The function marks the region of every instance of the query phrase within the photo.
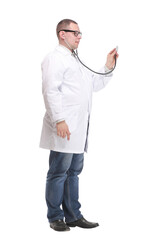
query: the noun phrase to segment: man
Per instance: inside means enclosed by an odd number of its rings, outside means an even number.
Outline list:
[[[54,51],[48,54],[42,63],[42,89],[46,111],[44,118],[40,144],[40,147],[50,150],[49,163],[49,170],[47,175],[46,190],[46,200],[48,208],[48,212],[47,216],[50,224],[50,227],[57,231],[68,231],[72,227],[93,228],[98,226],[98,223],[87,222],[79,210],[81,206],[78,200],[78,176],[81,172],[83,167],[84,154],[87,150],[87,143],[89,124],[89,120],[91,109],[92,92],[104,88],[111,78],[112,74],[108,76],[96,75],[92,74],[89,70],[82,66],[75,55],[71,51],[77,49],[81,39],[81,33],[78,24],[74,21],[69,19],[65,19],[58,23],[56,31],[58,36],[59,44]],[[112,69],[115,63],[114,55],[119,56],[114,48],[108,55],[106,65],[100,70],[104,72]]]

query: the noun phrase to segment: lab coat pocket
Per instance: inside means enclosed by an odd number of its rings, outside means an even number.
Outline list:
[[[67,106],[66,111],[66,119],[65,119],[68,126],[69,130],[71,133],[75,131],[76,130],[78,126],[78,122],[80,110],[80,105],[74,105],[70,106]]]

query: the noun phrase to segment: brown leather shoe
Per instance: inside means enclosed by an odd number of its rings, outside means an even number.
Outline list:
[[[55,220],[54,222],[50,223],[50,227],[56,231],[70,231],[70,228],[65,224],[63,220]]]
[[[73,222],[67,223],[67,226],[72,227],[77,227],[75,226],[82,228],[94,228],[100,225],[98,223],[88,222],[86,219],[82,218],[78,220]]]

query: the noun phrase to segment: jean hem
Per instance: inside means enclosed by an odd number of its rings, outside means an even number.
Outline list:
[[[57,220],[63,220],[65,218],[61,217],[57,217],[52,219],[50,219],[52,220],[48,219],[49,223],[52,223]]]
[[[82,216],[84,215],[82,215],[78,216],[75,220],[75,218],[69,219],[65,219],[66,224],[67,223],[70,223],[78,220],[84,217]]]

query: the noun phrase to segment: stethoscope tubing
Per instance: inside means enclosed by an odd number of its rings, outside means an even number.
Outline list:
[[[116,54],[115,57],[115,64],[113,68],[111,70],[104,73],[97,72],[93,70],[84,64],[80,59],[78,55],[78,51],[76,49],[76,53],[72,48],[72,53],[76,56],[80,63],[86,68],[96,74],[103,75],[107,75],[114,71],[114,70],[116,66]]]

